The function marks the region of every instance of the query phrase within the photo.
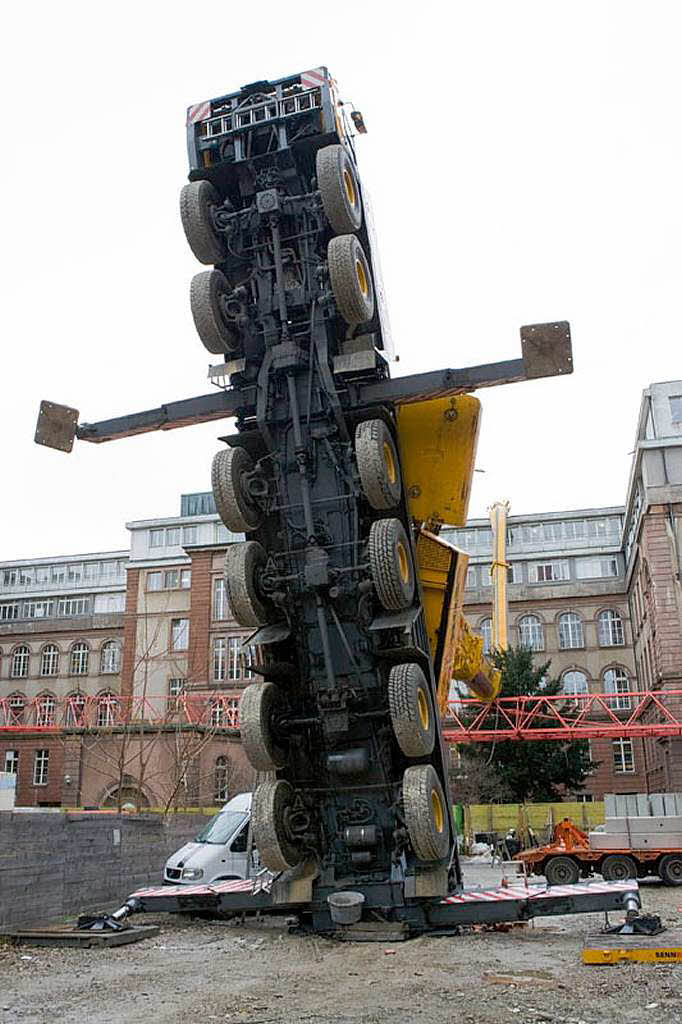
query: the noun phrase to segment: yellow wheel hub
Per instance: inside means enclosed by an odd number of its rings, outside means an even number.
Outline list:
[[[431,801],[433,822],[436,829],[439,833],[443,833],[445,825],[445,817],[443,805],[440,795],[437,790],[432,789],[431,794]]]
[[[354,181],[352,176],[348,169],[344,169],[343,176],[344,189],[349,203],[352,207],[355,207],[357,203],[357,195]]]
[[[388,442],[384,442],[383,447],[384,462],[385,462],[387,476],[390,483],[395,484],[397,477],[397,470],[392,447]]]
[[[420,687],[418,691],[417,699],[419,720],[422,728],[425,732],[429,730],[430,721],[429,706],[428,699],[423,689]]]
[[[409,580],[409,566],[408,555],[403,545],[400,541],[397,546],[397,550],[398,564],[401,581],[405,584],[407,584]]]
[[[356,259],[356,275],[359,286],[363,296],[367,296],[369,292],[369,288],[368,279],[364,264],[361,260]]]

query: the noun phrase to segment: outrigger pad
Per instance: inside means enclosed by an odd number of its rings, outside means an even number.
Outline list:
[[[522,326],[520,330],[525,377],[531,379],[573,373],[573,367],[570,325],[567,321]]]
[[[38,444],[69,453],[72,451],[77,427],[79,414],[78,410],[43,400],[41,401],[34,440]]]

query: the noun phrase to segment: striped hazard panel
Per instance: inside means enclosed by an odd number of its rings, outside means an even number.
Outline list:
[[[300,77],[301,85],[305,88],[317,88],[324,84],[325,80],[325,75],[324,68],[319,68],[301,73]]]
[[[267,890],[267,883],[251,879],[249,880],[241,880],[218,882],[208,885],[198,885],[194,886],[186,885],[170,886],[166,885],[159,887],[138,890],[131,894],[130,898],[137,897],[155,897],[209,895],[222,894],[236,892],[251,893]]]
[[[623,882],[608,882],[587,884],[583,885],[577,884],[558,886],[513,886],[487,890],[471,890],[452,894],[443,899],[442,903],[457,904],[488,902],[499,902],[507,900],[527,900],[550,899],[555,897],[587,894],[623,892],[632,892],[638,889],[637,881],[631,880]]]
[[[211,116],[211,105],[210,100],[207,100],[189,107],[187,111],[186,125],[194,124]]]

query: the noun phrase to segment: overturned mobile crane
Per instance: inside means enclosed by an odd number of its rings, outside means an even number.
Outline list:
[[[465,523],[479,421],[479,402],[467,392],[486,386],[572,371],[568,323],[522,327],[523,358],[491,365],[390,379],[392,345],[368,197],[358,175],[351,126],[325,67],[272,82],[257,82],[237,92],[189,107],[187,122],[190,175],[181,195],[181,217],[188,242],[204,269],[191,282],[191,310],[201,342],[223,361],[209,371],[216,392],[106,422],[78,425],[78,411],[42,403],[36,441],[70,451],[75,436],[94,442],[233,416],[237,427],[213,461],[212,486],[219,515],[228,528],[247,537],[226,551],[225,578],[230,606],[238,623],[255,630],[248,643],[262,647],[261,680],[247,687],[239,704],[242,740],[248,759],[263,778],[253,798],[252,831],[262,861],[278,879],[251,904],[299,907],[317,931],[333,931],[347,904],[412,933],[447,924],[461,884],[438,711],[455,668],[477,694],[493,699],[500,681],[462,630],[461,603],[467,557],[437,537],[440,523]],[[229,885],[194,893],[201,906],[238,909]],[[627,886],[596,898],[592,892],[584,909],[621,905]],[[160,890],[158,910],[186,907],[191,894]],[[352,112],[354,130],[365,131],[360,113]]]

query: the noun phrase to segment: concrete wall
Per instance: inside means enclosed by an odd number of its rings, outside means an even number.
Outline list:
[[[67,814],[56,812],[4,812],[0,813],[0,927],[28,925],[77,915],[81,911],[113,908],[140,886],[161,884],[164,863],[169,855],[199,832],[208,819],[202,814],[175,815],[165,820],[159,815]]]

